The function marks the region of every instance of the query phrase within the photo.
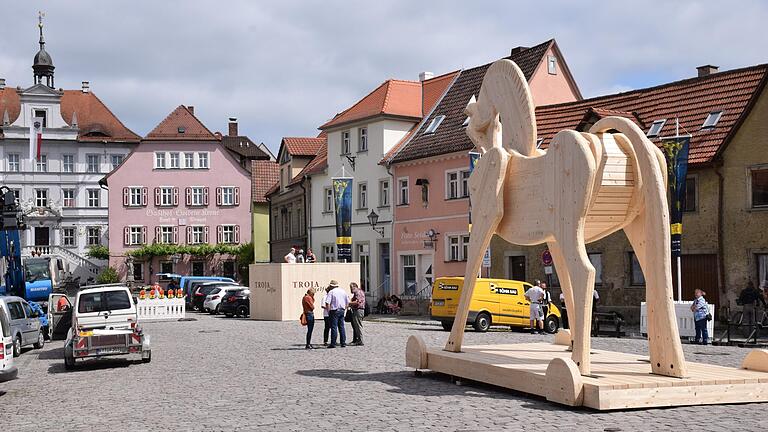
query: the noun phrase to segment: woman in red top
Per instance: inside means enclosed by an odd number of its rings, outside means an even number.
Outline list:
[[[311,339],[314,326],[314,298],[315,290],[311,288],[307,290],[307,291],[302,300],[303,311],[305,315],[307,323],[306,328],[307,326],[306,342],[305,349],[313,349],[311,343]]]

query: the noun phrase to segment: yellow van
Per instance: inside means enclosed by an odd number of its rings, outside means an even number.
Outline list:
[[[500,279],[489,279],[479,278],[476,283],[470,305],[467,324],[473,326],[476,331],[483,332],[487,331],[491,325],[507,325],[513,328],[524,328],[530,326],[530,302],[525,298],[524,294],[532,285],[526,282]],[[441,322],[443,328],[448,331],[452,328],[458,305],[464,281],[464,277],[442,277],[435,280],[433,287],[430,311],[432,319]],[[547,332],[552,333],[557,331],[562,320],[560,310],[550,302],[548,314],[545,319],[544,327]]]

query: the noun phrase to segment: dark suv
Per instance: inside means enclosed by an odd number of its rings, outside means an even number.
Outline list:
[[[223,297],[219,306],[219,312],[222,313],[227,317],[237,316],[246,317],[250,314],[250,289],[240,289],[236,290],[230,289],[226,289],[225,295]]]
[[[203,304],[207,295],[210,294],[213,289],[218,288],[224,288],[231,285],[237,285],[230,282],[221,282],[216,281],[210,282],[203,283],[199,285],[195,288],[191,303],[193,310],[203,312]]]

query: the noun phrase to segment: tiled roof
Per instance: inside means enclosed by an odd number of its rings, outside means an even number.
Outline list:
[[[299,183],[305,176],[310,176],[314,174],[322,173],[327,167],[327,141],[324,141],[322,145],[318,149],[317,154],[304,168],[289,184],[292,185]]]
[[[183,141],[195,140],[218,141],[219,139],[198,119],[194,115],[187,106],[180,105],[172,112],[151,131],[147,135],[143,140],[185,140]]]
[[[393,163],[453,152],[472,148],[472,144],[466,134],[463,124],[467,116],[463,112],[472,96],[478,94],[489,63],[481,66],[461,71],[445,95],[431,114],[423,120],[419,128],[407,142],[396,152],[387,159]],[[516,62],[528,81],[555,40],[550,40],[530,48],[516,48],[508,58]],[[443,114],[445,118],[435,133],[424,135],[423,130],[435,117]]]
[[[670,83],[649,88],[560,104],[536,107],[536,114],[538,137],[543,139],[542,147],[546,147],[556,133],[564,129],[586,130],[600,118],[613,115],[629,118],[645,130],[656,120],[667,119],[659,136],[671,136],[675,134],[675,118],[679,119],[680,133],[692,133],[688,163],[697,164],[710,162],[745,113],[751,102],[765,85],[768,65],[764,64]],[[410,141],[390,160],[394,163],[455,152],[472,150],[473,146],[462,124],[465,118],[463,110],[472,94],[477,94],[487,65],[463,71],[431,116],[445,114],[446,118],[436,132],[430,135],[418,135]],[[722,110],[723,114],[715,128],[702,131],[701,127],[709,112]]]
[[[76,113],[79,134],[78,141],[138,142],[140,137],[124,125],[93,92],[84,93],[80,90],[64,90],[61,100],[61,113],[63,120],[72,125],[73,114]],[[9,122],[14,123],[20,114],[20,101],[18,91],[14,88],[6,87],[0,91],[0,123],[7,109]]]
[[[270,189],[279,179],[279,165],[275,162],[268,160],[253,160],[251,163],[251,168],[252,190],[251,194],[253,202],[259,203],[263,203],[267,202],[266,197],[267,193]]]
[[[291,156],[315,156],[320,147],[326,140],[322,137],[284,137],[282,141]]]
[[[270,159],[271,155],[266,153],[262,148],[261,145],[255,144],[248,136],[232,136],[226,135],[221,138],[222,145],[229,150],[241,156],[251,159]]]
[[[765,84],[768,71],[768,63],[670,83],[654,87],[563,104],[538,107],[536,113],[538,136],[542,139],[545,148],[556,133],[564,129],[586,130],[596,120],[607,115],[620,115],[631,119],[646,132],[654,120],[667,119],[658,136],[675,136],[675,118],[679,120],[680,133],[692,133],[689,154],[689,164],[709,163],[746,113],[751,101],[758,96]],[[714,129],[700,129],[710,112],[720,110],[724,112]],[[591,116],[595,116],[594,120],[585,120]]]
[[[348,109],[338,114],[332,119],[319,128],[325,129],[382,114],[415,118],[422,118],[422,100],[421,83],[416,81],[408,81],[391,79],[386,81]]]
[[[325,133],[321,133],[318,137],[313,138],[307,137],[285,137],[281,146],[281,153],[283,145],[287,147],[289,142],[294,145],[298,142],[303,143],[301,149],[302,153],[298,156],[309,156],[313,157],[303,169],[289,182],[289,186],[297,184],[303,180],[304,176],[321,172],[327,167],[327,137]],[[275,182],[265,195],[268,196],[273,194],[279,190],[279,182]],[[288,150],[292,156],[298,155],[293,152],[289,148]],[[311,146],[314,147],[313,151],[310,155]]]
[[[443,95],[448,86],[452,83],[454,79],[459,73],[459,71],[453,71],[440,76],[429,79],[422,82],[422,97],[423,103],[422,112],[422,116],[427,115],[434,107]]]

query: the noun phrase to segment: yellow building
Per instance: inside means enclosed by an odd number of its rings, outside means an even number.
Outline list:
[[[253,232],[252,236],[254,248],[254,263],[265,263],[270,261],[269,226],[270,221],[269,216],[269,204],[266,195],[270,188],[278,181],[279,175],[279,166],[276,162],[268,160],[257,160],[251,162],[252,187],[252,207],[251,211]]]

